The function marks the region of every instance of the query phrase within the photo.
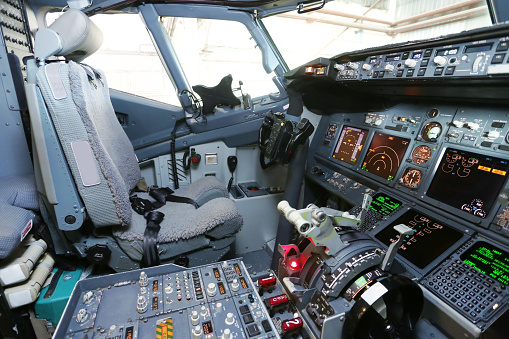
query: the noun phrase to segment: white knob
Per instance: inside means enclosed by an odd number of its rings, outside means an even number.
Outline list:
[[[370,71],[372,69],[372,65],[368,64],[364,63],[366,64],[363,64],[362,69],[366,71]]]
[[[239,289],[239,283],[237,279],[234,279],[231,286],[232,291],[237,292]]]
[[[200,326],[195,326],[193,330],[193,337],[197,339],[200,338],[202,338],[202,330]]]
[[[199,316],[198,312],[194,310],[193,310],[191,314],[191,324],[194,326],[198,325],[200,317]]]
[[[341,71],[345,69],[345,66],[341,64],[335,64],[334,67],[336,70]]]
[[[393,72],[395,68],[395,66],[391,64],[386,64],[385,67],[385,71],[388,72]]]
[[[349,62],[347,63],[347,67],[353,70],[357,70],[359,66],[357,63]]]
[[[406,67],[410,68],[414,68],[416,66],[417,62],[416,60],[412,59],[406,59],[404,64],[405,64]]]
[[[76,317],[76,322],[79,323],[84,323],[87,319],[88,321],[89,313],[85,310],[87,309],[83,308],[79,310]]]
[[[370,117],[366,117],[365,122],[367,124],[371,124],[372,122],[372,118]]]
[[[477,130],[479,128],[479,124],[474,122],[468,122],[467,124],[468,128],[472,129],[473,130]]]
[[[441,66],[445,66],[447,62],[447,59],[445,57],[441,56],[436,56],[433,60],[436,65]]]
[[[137,306],[137,312],[139,313],[143,313],[147,311],[148,307],[148,303],[145,297],[144,296],[140,296],[138,297]]]
[[[145,272],[141,272],[139,280],[139,283],[140,287],[144,287],[148,285],[148,278]]]
[[[456,120],[455,119],[452,123],[454,127],[455,126],[456,128],[460,128],[463,127],[463,122]]]
[[[222,311],[222,303],[218,302],[217,304],[216,302],[216,312],[218,312],[218,313]]]
[[[233,313],[228,313],[226,318],[225,323],[228,325],[232,325],[235,321],[235,319]]]
[[[496,131],[492,131],[490,130],[487,135],[488,138],[491,139],[495,139],[499,137],[500,136],[500,132]]]
[[[230,329],[225,329],[223,332],[223,339],[231,339],[232,337]]]
[[[209,283],[207,287],[207,294],[212,297],[213,296],[215,296],[217,291],[216,285],[213,283]]]
[[[94,299],[94,295],[92,291],[90,291],[86,292],[83,296],[83,303],[87,304],[89,303]]]
[[[373,123],[377,126],[380,126],[382,123],[383,122],[382,119],[378,119]]]
[[[200,312],[203,317],[206,317],[208,312],[206,307],[204,306],[201,307],[201,312]]]
[[[172,285],[169,285],[165,287],[165,293],[168,294],[172,293],[173,291],[172,287],[170,286]]]

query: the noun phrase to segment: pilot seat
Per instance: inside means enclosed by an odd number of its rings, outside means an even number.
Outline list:
[[[93,262],[105,264],[117,271],[136,269],[154,248],[161,263],[180,257],[180,263],[201,264],[218,260],[227,252],[242,224],[242,218],[233,201],[229,199],[227,189],[214,177],[205,177],[175,191],[167,201],[157,202],[149,193],[137,191],[141,178],[140,168],[133,147],[118,120],[110,100],[106,78],[102,72],[80,62],[99,48],[102,42],[102,34],[96,25],[80,10],[69,9],[47,28],[38,30],[35,39],[35,57],[27,66],[28,83],[26,87],[36,152],[34,158],[38,188],[41,194],[43,218],[50,227],[55,249],[59,254],[75,252]],[[142,199],[144,207],[149,202],[158,208],[154,210],[133,210],[133,199]],[[55,56],[65,57],[65,61],[48,60]]]

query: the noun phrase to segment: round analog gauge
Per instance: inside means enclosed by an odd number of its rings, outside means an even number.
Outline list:
[[[405,172],[402,179],[402,183],[406,186],[412,188],[416,188],[417,186],[420,182],[422,177],[422,173],[421,171],[416,169],[408,168]]]
[[[425,145],[420,145],[413,150],[412,155],[412,160],[415,164],[422,165],[428,162],[431,158],[432,153],[432,149],[429,146]]]
[[[427,124],[426,124],[422,132],[422,138],[426,141],[435,142],[438,138],[440,135],[442,131],[442,127],[440,123],[436,122],[431,122]]]

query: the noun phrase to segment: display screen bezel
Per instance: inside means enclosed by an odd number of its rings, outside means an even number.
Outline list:
[[[407,211],[412,210],[434,219],[461,233],[462,237],[455,242],[433,260],[429,264],[423,268],[418,267],[408,260],[400,255],[396,256],[400,262],[404,263],[407,269],[419,279],[430,272],[433,269],[441,262],[450,256],[471,237],[465,232],[465,228],[451,221],[444,217],[439,216],[434,213],[430,213],[430,211],[424,210],[416,206],[410,207],[404,203],[397,211],[386,218],[383,224],[390,225],[406,213]],[[377,234],[383,231],[386,227],[377,227],[369,232],[373,239],[387,249],[389,247],[384,243],[375,237]]]
[[[364,157],[367,142],[370,142],[371,130],[365,127],[360,127],[350,124],[338,124],[342,128],[338,128],[336,134],[333,145],[331,154],[330,155],[330,159],[339,163],[350,167],[354,167],[358,165],[360,161]],[[359,129],[365,132],[365,136],[362,148],[358,154],[357,161],[354,163],[348,162],[335,157],[333,156],[337,153],[335,151],[337,147],[344,129],[346,128],[352,128]]]
[[[503,282],[496,278],[469,264],[465,262],[465,260],[464,256],[475,247],[479,247],[481,243],[485,243],[491,247],[492,248],[496,248],[496,250],[505,254],[508,259],[509,257],[509,251],[508,251],[497,244],[492,243],[494,242],[488,242],[486,238],[485,240],[481,240],[477,241],[472,244],[460,254],[460,260],[464,263],[475,269],[476,271],[480,272],[494,280],[507,286],[509,286],[509,281]],[[494,271],[493,267],[491,267],[493,272]]]
[[[404,161],[407,157],[412,148],[413,140],[405,134],[387,133],[383,130],[374,130],[371,134],[367,148],[365,145],[365,152],[360,162],[358,162],[358,168],[362,171],[363,175],[367,176],[374,179],[390,184],[395,183],[401,174],[401,172],[405,166],[404,165]],[[403,155],[399,166],[396,172],[395,172],[392,180],[390,180],[372,172],[362,169],[363,162],[365,161],[371,147],[376,134],[377,133],[389,136],[408,140],[408,145]]]
[[[474,153],[485,156],[491,156],[499,158],[503,158],[500,154],[493,152],[484,150],[480,153],[478,149],[474,149],[467,147],[458,145],[444,144],[437,150],[433,161],[435,162],[431,172],[421,184],[424,189],[420,198],[423,201],[450,213],[453,215],[457,216],[476,224],[487,228],[500,207],[500,204],[496,199],[493,205],[490,212],[488,212],[486,218],[481,218],[473,215],[435,199],[428,196],[427,193],[435,175],[440,165],[440,162],[447,148],[451,148],[463,151]],[[505,183],[501,185],[499,193],[508,186],[508,179],[506,179]]]

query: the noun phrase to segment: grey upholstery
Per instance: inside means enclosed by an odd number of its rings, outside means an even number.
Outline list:
[[[81,61],[99,49],[103,41],[102,33],[96,25],[81,11],[74,9],[69,9],[51,25],[48,28],[56,32],[59,36],[61,40],[61,45],[62,49],[55,55],[61,56],[65,56],[67,60]]]
[[[39,210],[38,197],[34,177],[32,176],[22,176],[20,177],[0,177],[0,259],[7,257],[13,250],[19,246],[26,233],[31,227],[30,223],[34,223],[35,214],[31,210]]]
[[[117,119],[109,97],[109,90],[103,74],[88,66],[70,61],[66,63],[41,64],[37,71],[37,81],[80,196],[95,227],[111,227],[113,235],[126,254],[133,260],[141,260],[146,220],[131,209],[129,195],[140,179],[140,169],[132,145]],[[165,214],[158,237],[160,248],[164,247],[167,254],[176,255],[208,247],[223,249],[233,241],[233,236],[241,227],[242,219],[233,201],[229,200],[225,187],[215,177],[206,177],[176,191],[174,195],[190,197],[201,206],[196,210],[193,205],[169,202],[159,210]],[[76,56],[75,51],[94,51],[94,43],[79,42],[83,40],[96,41],[93,36],[96,27],[80,20],[90,21],[87,17],[77,13],[69,15],[65,12],[49,29],[55,29],[62,40],[63,49],[58,54],[71,53],[71,60]],[[72,17],[80,22],[77,29],[84,34],[65,33],[67,27],[72,27]],[[42,40],[34,43],[44,43],[44,35],[40,35]],[[148,194],[138,194],[148,199]]]

